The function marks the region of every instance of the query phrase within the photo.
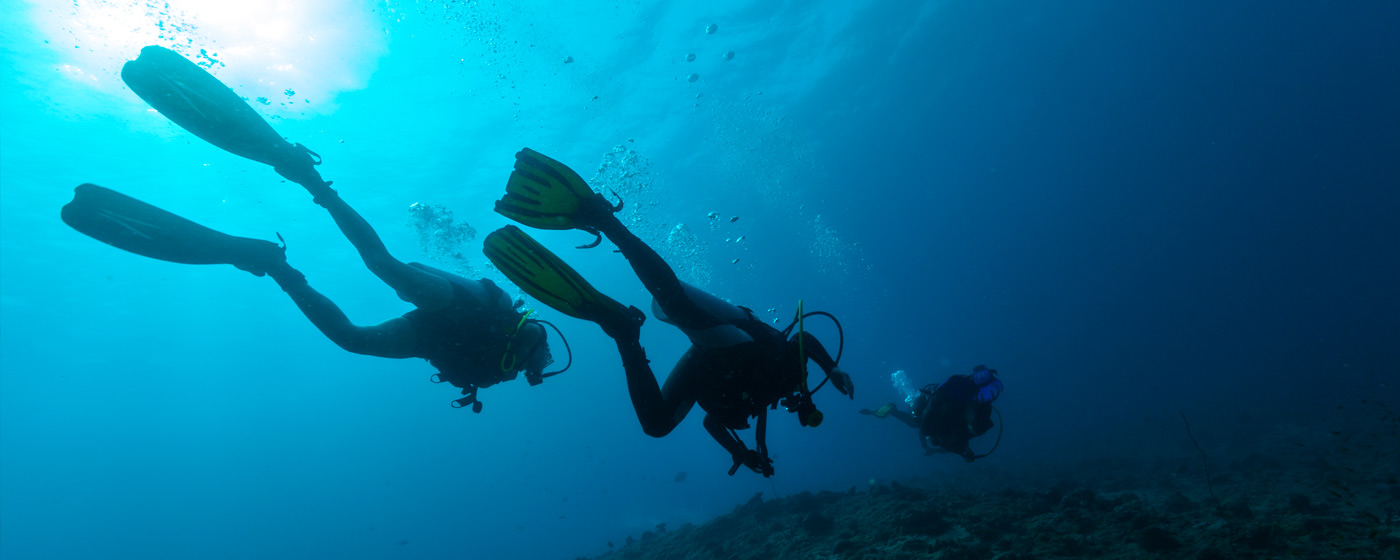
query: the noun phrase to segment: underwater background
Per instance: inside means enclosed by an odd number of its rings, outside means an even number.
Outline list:
[[[701,524],[751,499],[954,477],[972,494],[1058,468],[1092,479],[1132,458],[1168,457],[1192,497],[1206,493],[1198,456],[1181,420],[1216,462],[1245,446],[1303,474],[1270,491],[1329,502],[1327,480],[1366,496],[1381,539],[1397,537],[1396,392],[1400,352],[1400,2],[1276,2],[426,1],[0,1],[0,502],[0,556],[7,558],[566,558],[597,555],[659,525]],[[326,213],[268,168],[213,148],[152,111],[119,80],[119,68],[146,44],[164,45],[200,63],[249,101],[284,136],[321,154],[320,172],[376,228],[395,256],[503,282],[481,254],[481,238],[508,221],[490,211],[522,146],[557,158],[629,202],[624,218],[688,280],[785,326],[798,306],[835,313],[845,330],[843,368],[855,377],[855,400],[824,389],[815,398],[827,420],[814,430],[779,412],[768,426],[776,477],[726,473],[730,458],[702,429],[698,409],[665,439],[641,433],[614,346],[598,328],[530,302],[567,334],[576,364],[536,388],[519,381],[483,389],[481,414],[448,406],[457,391],[430,382],[427,362],[349,355],[319,334],[272,281],[225,266],[186,266],[137,257],[79,235],[57,219],[77,184],[96,182],[230,234],[288,241],[287,259],[358,324],[376,324],[411,309],[367,270]],[[993,456],[969,465],[950,455],[924,456],[911,430],[855,412],[901,399],[890,378],[901,369],[918,386],[980,365],[1000,370],[1004,434]],[[617,300],[646,309],[649,298],[622,257],[579,232],[537,232],[536,236]],[[681,332],[650,317],[642,339],[660,376],[688,346]],[[806,327],[832,345],[836,328],[815,318]],[[1336,448],[1333,432],[1373,442]]]

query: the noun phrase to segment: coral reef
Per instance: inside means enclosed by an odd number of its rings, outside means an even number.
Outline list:
[[[1394,449],[1369,444],[1372,435],[1277,428],[1267,435],[1248,434],[1214,450],[1212,484],[1207,484],[1198,446],[1182,447],[1180,453],[1073,460],[1057,465],[1022,465],[1015,470],[979,463],[950,476],[876,485],[861,491],[803,493],[774,500],[757,495],[731,512],[701,525],[687,525],[662,534],[645,533],[641,539],[599,557],[606,560],[887,559],[940,559],[1167,558],[1205,560],[1252,558],[1400,558],[1400,493]],[[1358,445],[1349,439],[1365,441],[1366,455],[1350,451]]]

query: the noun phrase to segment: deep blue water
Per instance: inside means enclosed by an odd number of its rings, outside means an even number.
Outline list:
[[[595,2],[379,2],[269,3],[35,2],[2,1],[0,116],[0,556],[11,558],[483,557],[563,558],[594,554],[660,523],[703,522],[760,492],[784,494],[973,468],[949,457],[923,457],[912,434],[854,413],[898,398],[889,374],[902,368],[919,385],[986,363],[1002,372],[1007,433],[990,463],[1005,471],[1183,444],[1178,412],[1189,414],[1199,433],[1246,418],[1277,424],[1332,421],[1313,412],[1361,395],[1394,401],[1400,358],[1400,5],[1393,2]],[[529,145],[629,194],[631,223],[690,281],[785,324],[799,301],[842,318],[855,401],[825,389],[815,397],[828,420],[815,430],[775,415],[768,438],[779,476],[726,475],[730,458],[704,434],[698,410],[662,440],[640,432],[613,346],[595,326],[543,309],[570,336],[576,367],[536,388],[517,381],[482,390],[482,414],[448,407],[456,392],[430,383],[427,363],[349,355],[325,339],[270,281],[224,266],[184,266],[135,257],[81,236],[58,221],[58,210],[84,181],[113,188],[231,234],[289,240],[288,259],[360,324],[378,323],[410,309],[365,269],[325,212],[267,168],[211,147],[151,112],[116,76],[144,44],[163,44],[204,61],[287,137],[322,154],[321,172],[379,231],[395,255],[500,279],[480,254],[480,237],[507,222],[492,212],[517,150]],[[569,248],[589,239],[576,231],[536,235],[612,296],[644,308],[647,296],[619,254]],[[422,244],[408,207],[416,202],[446,208],[480,234],[455,253]],[[660,376],[687,346],[677,330],[651,319],[642,339]],[[815,319],[810,329],[829,340],[835,330]]]

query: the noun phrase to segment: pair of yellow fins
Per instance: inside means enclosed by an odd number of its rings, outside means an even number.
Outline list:
[[[518,227],[508,225],[486,236],[483,250],[488,259],[510,280],[528,294],[557,311],[581,319],[598,322],[628,308],[594,288],[574,269]],[[562,230],[577,229],[600,234],[586,219],[590,214],[615,211],[599,193],[593,191],[579,175],[566,165],[526,147],[516,154],[516,161],[506,187],[507,192],[495,205],[495,211],[521,224],[541,229]]]

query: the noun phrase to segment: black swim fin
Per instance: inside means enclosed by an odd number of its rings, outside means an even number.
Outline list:
[[[284,248],[269,241],[227,235],[115,191],[91,184],[76,186],[74,199],[62,208],[61,217],[66,224],[83,234],[128,252],[164,261],[187,264],[230,264],[261,277],[271,268],[285,263]]]
[[[318,156],[300,144],[293,144],[284,139],[246,102],[227,86],[199,66],[175,52],[158,46],[143,47],[138,59],[125,63],[121,72],[122,79],[132,91],[163,115],[183,128],[216,146],[234,154],[272,166],[280,175],[309,189],[320,187],[325,183],[313,167],[321,162]]]

